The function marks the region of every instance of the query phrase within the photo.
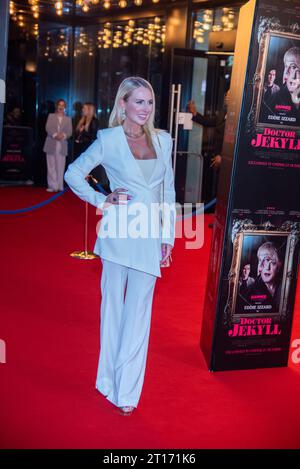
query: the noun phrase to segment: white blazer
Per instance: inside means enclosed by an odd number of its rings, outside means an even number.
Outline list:
[[[176,215],[174,179],[172,164],[172,139],[170,134],[165,131],[160,130],[152,134],[152,140],[157,156],[155,168],[150,179],[147,183],[140,168],[131,151],[122,125],[98,131],[96,140],[69,166],[64,178],[73,192],[83,200],[102,210],[106,196],[93,189],[85,179],[92,169],[101,164],[106,170],[112,192],[119,187],[128,189],[128,193],[134,197],[124,205],[117,205],[113,204],[104,209],[96,242],[94,248],[94,252],[104,259],[161,277],[160,262],[162,258],[161,243],[169,243],[174,247]],[[143,203],[143,209],[147,207],[149,215],[155,206],[153,214],[160,216],[151,217],[147,227],[147,221],[140,214],[146,212],[139,212],[137,203]],[[164,202],[163,225],[161,211],[157,210],[161,202]]]

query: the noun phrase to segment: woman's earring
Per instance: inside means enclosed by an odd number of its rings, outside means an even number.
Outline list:
[[[125,108],[122,108],[122,111],[121,116],[122,120],[125,120],[126,117]]]

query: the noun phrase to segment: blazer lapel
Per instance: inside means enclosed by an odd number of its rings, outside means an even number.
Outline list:
[[[150,186],[155,177],[161,170],[164,165],[161,146],[159,142],[159,138],[156,132],[152,132],[151,136],[153,145],[156,153],[157,159],[153,172],[148,182],[146,181],[142,171],[138,163],[132,153],[130,148],[122,125],[119,125],[121,138],[124,141],[124,145],[127,151],[126,152],[129,158],[132,162],[133,166],[135,166],[136,170],[144,182],[144,184],[148,187]]]
[[[57,113],[54,113],[54,125],[56,129],[56,132],[60,131],[59,130],[59,122]]]

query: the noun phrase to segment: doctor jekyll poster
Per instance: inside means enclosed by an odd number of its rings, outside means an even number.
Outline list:
[[[217,370],[283,366],[287,365],[298,272],[300,239],[300,3],[292,0],[256,1],[254,6],[249,56],[245,72],[244,88],[240,92],[241,104],[236,116],[236,127],[234,127],[229,106],[223,149],[224,171],[218,193],[218,199],[202,328],[201,345],[210,369]],[[235,94],[236,83],[232,81],[231,92]],[[213,295],[217,298],[214,304]]]
[[[260,58],[262,69],[257,70],[260,75],[260,84],[258,90],[258,111],[256,117],[256,123],[262,126],[269,126],[275,128],[296,128],[300,126],[299,111],[300,50],[300,36],[291,32],[285,32],[277,31],[273,29],[263,34],[260,41]]]

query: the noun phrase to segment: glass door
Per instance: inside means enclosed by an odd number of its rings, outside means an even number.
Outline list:
[[[174,49],[172,64],[172,84],[181,84],[180,112],[188,112],[188,101],[194,100],[197,111],[206,119],[209,124],[213,124],[215,116],[222,113],[224,106],[224,95],[227,90],[230,79],[232,63],[232,55],[217,55],[202,51],[186,49]],[[218,176],[218,172],[211,167],[212,159],[219,148],[220,130],[214,126],[200,125],[194,122],[192,130],[184,130],[182,125],[179,125],[178,132],[175,181],[176,192],[178,202],[207,202],[215,197]]]

